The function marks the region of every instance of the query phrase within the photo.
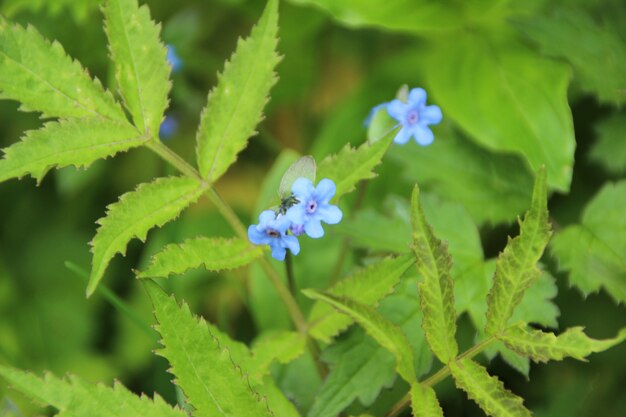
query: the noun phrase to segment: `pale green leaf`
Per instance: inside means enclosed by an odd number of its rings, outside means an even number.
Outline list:
[[[417,263],[418,270],[423,279],[419,286],[420,302],[424,317],[422,325],[431,350],[444,364],[457,356],[458,348],[455,337],[456,331],[456,315],[454,307],[454,284],[451,274],[452,262],[446,245],[436,238],[431,227],[426,220],[421,206],[419,188],[415,186],[412,196],[411,218],[413,234],[413,248]]]
[[[366,332],[382,346],[394,355],[396,362],[396,370],[400,376],[410,383],[414,381],[416,377],[414,362],[413,352],[411,347],[404,332],[371,307],[346,298],[338,297],[311,290],[302,290],[307,297],[317,300],[324,301],[342,313],[348,315],[355,321],[364,328]]]
[[[236,417],[248,417],[273,416],[265,401],[251,387],[242,369],[228,348],[222,345],[219,339],[212,334],[204,320],[194,317],[186,304],[179,306],[175,299],[166,295],[154,282],[146,281],[146,288],[152,300],[158,324],[157,329],[161,335],[163,348],[156,353],[168,359],[171,366],[171,371],[176,377],[176,383],[183,391],[188,401],[195,409],[194,416],[199,417],[229,416]]]
[[[590,159],[603,165],[604,168],[611,173],[618,174],[626,173],[626,113],[617,113],[597,124],[595,129],[598,137],[590,152]]]
[[[278,0],[269,0],[262,16],[257,25],[252,30],[250,37],[238,42],[237,49],[225,66],[223,72],[218,78],[218,85],[209,93],[208,103],[201,117],[201,121],[197,134],[197,160],[201,176],[212,183],[218,180],[221,176],[236,159],[238,154],[247,144],[248,138],[255,134],[255,128],[261,119],[263,110],[268,98],[269,91],[277,79],[274,70],[279,61],[279,56],[276,51],[278,24]]]
[[[348,297],[358,299],[361,303],[372,306],[377,305],[379,301],[391,292],[404,273],[415,262],[412,256],[404,256],[400,257],[384,259],[356,272],[347,278],[340,281],[328,290],[329,294],[339,297]],[[335,336],[354,322],[349,316],[337,312],[326,303],[319,301],[314,304],[309,315],[309,334],[315,338],[328,343]]]
[[[584,361],[586,357],[592,353],[606,350],[626,340],[626,329],[622,329],[615,338],[603,340],[596,340],[588,337],[583,331],[583,327],[575,327],[567,330],[559,335],[530,328],[524,323],[507,329],[498,337],[508,348],[521,355],[526,356],[537,362],[546,362],[550,360],[560,361],[566,357],[571,357]]]
[[[530,417],[531,413],[524,407],[522,398],[517,396],[505,389],[503,384],[496,377],[490,376],[485,368],[470,359],[466,358],[458,361],[454,361],[450,362],[450,370],[454,378],[456,386],[466,392],[469,398],[475,401],[483,410],[487,415],[495,417]]]
[[[138,397],[117,382],[110,388],[100,384],[96,385],[89,384],[75,376],[70,376],[67,380],[59,379],[47,373],[42,379],[29,373],[0,365],[0,376],[4,379],[16,390],[26,395],[39,403],[51,406],[60,411],[60,415],[76,417],[117,417],[121,416],[134,417],[186,417],[186,413],[179,409],[174,409],[157,395],[153,400],[145,396]]]
[[[171,71],[166,58],[167,50],[160,40],[160,25],[155,24],[151,19],[147,6],[138,7],[137,0],[107,0],[103,8],[105,19],[105,29],[109,42],[109,48],[115,69],[115,75],[120,92],[136,126],[140,130],[156,139],[164,112],[168,104],[168,95],[170,88],[169,75]]]
[[[533,15],[516,23],[528,37],[539,44],[543,53],[552,56],[566,58],[574,68],[575,79],[585,91],[592,92],[603,102],[620,105],[626,102],[625,84],[626,74],[626,46],[619,34],[604,22],[595,22],[591,14],[578,9],[557,8],[547,16]]]
[[[389,133],[382,139],[372,144],[366,142],[356,149],[347,144],[339,153],[327,157],[319,163],[317,171],[317,178],[320,179],[328,178],[334,181],[336,185],[336,193],[333,199],[336,202],[345,194],[352,192],[359,181],[373,178],[377,175],[372,171],[381,161],[392,141],[395,135],[395,131]]]
[[[476,33],[467,32],[461,36],[449,37],[436,42],[424,61],[428,82],[445,115],[453,119],[479,143],[492,151],[522,154],[534,171],[544,164],[547,168],[549,186],[567,192],[571,181],[575,144],[572,116],[567,99],[567,88],[572,74],[567,65],[540,57],[512,38],[500,35],[487,37]]]
[[[505,248],[496,261],[496,270],[494,276],[493,285],[488,295],[487,322],[485,331],[488,335],[492,335],[506,328],[509,320],[513,314],[515,309],[522,299],[526,290],[542,275],[537,265],[551,236],[551,228],[548,220],[546,174],[545,169],[540,169],[537,174],[531,206],[520,225],[520,234],[515,239],[510,239]]]
[[[626,302],[626,235],[626,216],[623,211],[626,206],[626,180],[606,184],[591,201],[584,210],[581,223],[569,226],[557,232],[551,244],[551,251],[558,259],[560,268],[569,272],[569,280],[585,294],[604,288],[611,297],[618,302]]]
[[[79,63],[67,56],[61,45],[55,41],[51,43],[39,34],[33,27],[29,26],[25,29],[18,25],[9,22],[0,15],[0,98],[17,100],[22,103],[21,109],[25,111],[37,111],[42,113],[44,117],[100,117],[121,122],[126,121],[125,116],[120,106],[115,101],[110,93],[105,91],[99,81],[92,79]]]
[[[119,122],[98,118],[82,118],[80,119],[67,119],[56,122],[50,122],[40,129],[27,132],[21,141],[3,150],[5,156],[0,161],[0,182],[12,178],[19,178],[29,174],[39,182],[50,169],[54,167],[61,168],[72,165],[79,167],[87,167],[97,159],[104,158],[143,144],[148,140],[132,126],[126,122]]]
[[[227,239],[219,238],[198,237],[189,239],[180,244],[169,244],[161,251],[153,256],[150,266],[145,270],[138,274],[138,278],[159,277],[168,277],[173,274],[181,274],[190,269],[202,267],[210,271],[219,271],[237,268],[244,266],[263,255],[263,250],[258,246],[251,245],[248,241],[238,238]]]
[[[306,336],[301,333],[285,331],[273,332],[265,333],[255,341],[252,351],[252,357],[248,365],[248,370],[255,375],[265,375],[269,373],[271,365],[275,362],[286,364],[291,362],[301,356],[304,352],[306,348]]]
[[[93,255],[91,275],[87,290],[88,295],[92,294],[102,278],[110,260],[118,253],[124,253],[127,243],[135,237],[145,240],[148,231],[155,226],[159,227],[177,217],[183,209],[198,199],[205,189],[199,182],[194,179],[186,177],[169,177],[157,179],[151,183],[142,184],[135,190],[122,195],[117,203],[109,205],[106,216],[98,220],[99,227],[95,236],[91,243]]]
[[[411,406],[413,413],[413,417],[443,417],[443,411],[437,399],[435,391],[430,386],[426,386],[418,383],[413,383],[410,390],[411,400]]]

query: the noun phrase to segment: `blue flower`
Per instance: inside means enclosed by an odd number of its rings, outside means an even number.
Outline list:
[[[421,88],[414,88],[409,93],[407,103],[397,98],[387,104],[387,111],[390,116],[399,122],[402,127],[394,139],[394,143],[405,144],[413,136],[417,143],[423,146],[429,145],[434,141],[434,136],[428,125],[441,123],[442,117],[442,113],[439,107],[435,105],[426,106],[427,95],[425,90]]]
[[[290,207],[286,213],[286,217],[293,222],[291,229],[294,234],[305,232],[310,238],[320,238],[325,234],[320,221],[322,221],[328,224],[336,224],[340,222],[342,218],[342,212],[337,206],[329,204],[336,191],[336,187],[333,181],[329,179],[322,179],[315,188],[311,181],[305,178],[298,178],[294,183],[292,187],[292,192],[298,201],[296,205]]]
[[[284,261],[286,254],[286,249],[288,249],[295,255],[299,254],[300,248],[298,240],[295,236],[287,235],[287,231],[291,225],[291,221],[285,216],[278,214],[271,210],[265,210],[259,216],[259,224],[249,226],[248,231],[249,240],[253,243],[258,245],[265,244],[269,245],[272,251],[272,257],[280,261]]]
[[[172,72],[175,73],[182,68],[182,61],[177,54],[173,45],[167,45],[167,60],[171,67],[172,68]]]
[[[178,129],[178,122],[176,118],[168,114],[163,121],[160,126],[159,133],[159,137],[163,140],[171,138],[175,134]]]

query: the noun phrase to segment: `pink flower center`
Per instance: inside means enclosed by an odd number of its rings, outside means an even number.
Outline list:
[[[419,114],[417,110],[416,109],[412,109],[407,113],[406,120],[409,125],[413,125],[417,123],[419,120]]]
[[[316,211],[317,207],[317,202],[314,200],[309,200],[306,206],[306,212],[310,214],[314,213]]]

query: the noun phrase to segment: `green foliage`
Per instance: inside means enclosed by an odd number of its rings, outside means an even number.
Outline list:
[[[591,160],[600,163],[609,173],[620,174],[626,173],[626,115],[623,113],[617,113],[597,124],[596,129],[598,138],[590,152],[590,156]]]
[[[490,375],[484,367],[469,359],[465,358],[457,361],[452,361],[449,365],[456,384],[462,390],[484,410],[487,415],[495,417],[530,417],[531,413],[523,406],[523,400],[509,391],[505,389],[501,381]]]
[[[286,331],[280,332],[271,332],[263,335],[256,340],[252,352],[252,357],[248,364],[249,368],[256,375],[264,375],[269,374],[271,365],[275,362],[287,364],[298,358],[305,352],[306,344],[306,337],[301,333]]]
[[[105,91],[98,80],[93,80],[77,61],[72,60],[65,52],[62,46],[56,42],[51,43],[30,26],[25,29],[18,25],[9,22],[0,16],[0,98],[17,100],[22,103],[21,110],[41,112],[44,117],[100,117],[120,122],[125,121],[125,117],[121,108],[115,101],[110,93]]]
[[[518,25],[525,35],[537,43],[545,55],[566,58],[575,70],[575,79],[584,90],[594,93],[601,101],[611,104],[620,105],[626,103],[626,94],[624,94],[624,79],[626,79],[626,47],[623,40],[615,30],[606,30],[613,28],[606,22],[596,22],[592,16],[580,10],[557,7],[545,16],[536,16],[528,17],[519,20]],[[579,35],[584,32],[584,36]]]
[[[606,350],[626,339],[626,329],[622,329],[615,338],[604,340],[596,340],[588,337],[583,331],[582,327],[571,328],[559,335],[529,328],[524,324],[511,327],[497,337],[504,342],[508,348],[537,362],[546,362],[550,360],[561,360],[566,357],[571,357],[584,361],[589,354]]]
[[[219,340],[213,336],[205,322],[194,317],[185,303],[181,308],[176,300],[166,295],[155,283],[148,281],[145,285],[154,305],[158,326],[157,330],[161,333],[163,348],[157,352],[171,363],[171,371],[176,377],[176,382],[183,390],[189,403],[194,407],[196,417],[219,415],[245,417],[273,416],[267,405],[251,387],[238,363],[236,363],[228,348],[221,345]]]
[[[329,294],[338,297],[357,297],[361,303],[375,307],[381,299],[392,292],[394,288],[406,270],[414,263],[414,258],[407,256],[384,259],[365,268],[340,281],[328,290]],[[309,315],[309,334],[315,338],[328,343],[340,332],[348,327],[354,321],[348,316],[335,311],[331,306],[324,302],[319,301],[314,304]]]
[[[154,401],[144,396],[138,397],[118,383],[111,388],[100,385],[92,385],[75,376],[70,376],[67,381],[55,377],[48,373],[43,378],[39,378],[29,373],[0,365],[0,376],[6,380],[13,388],[23,393],[37,402],[49,405],[60,411],[59,415],[81,417],[108,417],[127,416],[182,417],[187,415],[181,410],[172,408],[159,397],[155,396]]]
[[[519,236],[509,241],[506,248],[497,259],[493,285],[488,297],[487,323],[485,329],[486,334],[492,335],[506,328],[507,324],[515,309],[522,299],[524,292],[542,275],[536,264],[541,257],[551,235],[551,229],[548,220],[546,178],[546,170],[540,169],[537,174],[531,207],[520,224],[520,232]]]
[[[411,219],[413,234],[413,248],[417,262],[417,267],[423,280],[419,285],[420,303],[424,317],[422,325],[428,342],[431,349],[442,363],[446,363],[454,358],[458,352],[458,348],[455,337],[456,329],[456,315],[454,307],[454,283],[450,274],[452,265],[451,259],[446,246],[434,236],[431,226],[427,223],[420,202],[419,189],[416,185],[413,190],[411,202]]]
[[[197,158],[200,174],[213,184],[221,176],[236,159],[239,152],[246,146],[248,138],[254,134],[256,126],[262,116],[262,112],[268,99],[269,92],[276,80],[274,69],[280,59],[276,51],[278,24],[278,0],[270,0],[258,24],[253,28],[249,38],[238,43],[237,50],[226,64],[223,72],[219,77],[218,85],[210,93],[207,106],[203,112],[197,135]]]
[[[370,208],[364,208],[351,217],[344,220],[336,227],[337,232],[343,235],[350,237],[352,244],[357,247],[368,249],[372,251],[378,251],[402,254],[410,251],[411,233],[407,226],[407,222],[397,217],[392,217],[383,215]]]
[[[626,225],[626,216],[624,216],[624,207],[626,207],[626,180],[615,183],[607,183],[587,205],[582,215],[581,223],[569,226],[557,232],[551,244],[551,250],[559,260],[559,267],[564,270],[569,271],[569,280],[585,294],[604,288],[611,297],[618,302],[626,302],[626,243],[623,232]]]
[[[548,185],[564,192],[569,189],[571,179],[575,144],[572,117],[567,100],[567,89],[571,75],[569,69],[563,64],[539,57],[519,43],[508,38],[509,42],[497,41],[475,34],[444,38],[434,44],[425,62],[428,82],[445,115],[453,119],[479,143],[489,149],[499,152],[513,152],[523,155],[534,171],[545,164],[548,174]],[[460,73],[457,68],[465,68]]]
[[[150,266],[138,274],[138,278],[159,277],[168,277],[173,274],[181,274],[190,269],[201,267],[211,271],[219,271],[241,267],[246,265],[263,255],[263,250],[258,246],[252,245],[248,242],[240,238],[230,238],[232,239],[199,237],[193,239],[189,239],[180,244],[169,244],[160,252],[153,256]]]
[[[329,304],[340,312],[349,316],[363,327],[369,335],[373,338],[382,346],[393,354],[396,360],[396,370],[400,376],[410,383],[415,379],[414,359],[411,347],[404,333],[396,326],[381,315],[375,310],[368,306],[346,298],[341,298],[311,290],[303,290],[304,294],[310,298],[323,301]]]
[[[124,253],[127,244],[134,236],[144,241],[148,231],[155,226],[159,227],[175,218],[189,205],[197,200],[204,191],[204,187],[194,179],[186,177],[168,177],[157,179],[151,183],[138,186],[136,190],[125,194],[120,197],[119,201],[108,206],[106,216],[98,220],[99,227],[91,243],[93,255],[92,267],[89,284],[87,290],[88,295],[92,294],[103,276],[107,266],[116,253]]]
[[[105,29],[109,42],[109,49],[114,63],[116,80],[121,94],[137,129],[153,138],[157,137],[164,112],[168,103],[168,94],[170,89],[169,76],[170,70],[166,58],[166,50],[159,37],[160,27],[152,21],[147,6],[139,7],[136,0],[107,0],[103,8],[105,19]]]
[[[431,387],[418,383],[413,383],[411,386],[411,405],[414,417],[443,417],[443,411],[437,399],[435,391]]]
[[[377,175],[372,171],[381,161],[385,153],[392,142],[396,132],[394,131],[388,133],[385,137],[371,144],[367,142],[355,149],[348,145],[335,155],[330,155],[319,163],[317,171],[317,178],[321,179],[328,178],[334,181],[336,185],[336,193],[333,199],[336,203],[345,194],[352,192],[359,181],[373,178]]]

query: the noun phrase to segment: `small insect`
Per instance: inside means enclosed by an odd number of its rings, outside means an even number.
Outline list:
[[[293,194],[291,194],[281,200],[281,204],[279,205],[277,210],[277,214],[282,214],[282,215],[286,214],[287,210],[300,202]]]

